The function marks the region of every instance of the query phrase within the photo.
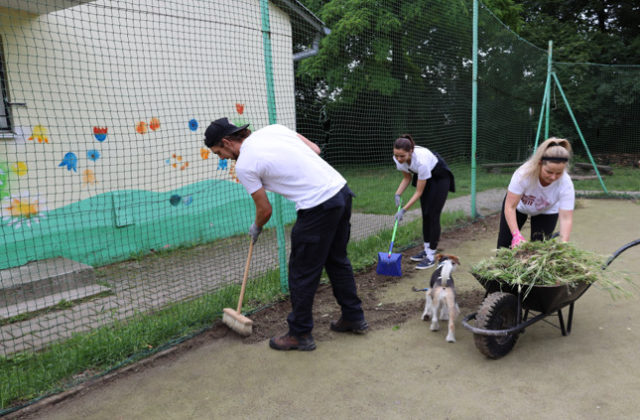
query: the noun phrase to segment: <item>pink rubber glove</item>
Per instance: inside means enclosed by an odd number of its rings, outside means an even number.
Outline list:
[[[516,247],[520,244],[526,241],[525,240],[525,239],[518,229],[514,232],[516,233],[512,233],[512,237],[511,246],[512,249]]]

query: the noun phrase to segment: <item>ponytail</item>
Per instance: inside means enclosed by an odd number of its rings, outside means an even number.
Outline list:
[[[394,149],[404,150],[405,151],[411,153],[415,147],[415,142],[410,134],[403,134],[394,141]]]

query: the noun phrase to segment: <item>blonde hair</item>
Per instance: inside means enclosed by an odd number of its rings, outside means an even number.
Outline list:
[[[540,144],[533,155],[521,166],[523,173],[523,177],[537,180],[540,175],[541,167],[549,162],[561,163],[565,163],[565,172],[568,171],[569,165],[569,160],[571,159],[572,151],[571,146],[568,140],[551,137]]]

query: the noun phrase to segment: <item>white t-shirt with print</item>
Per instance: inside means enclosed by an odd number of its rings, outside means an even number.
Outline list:
[[[428,149],[420,146],[415,146],[411,158],[411,164],[403,163],[399,163],[395,156],[392,156],[398,170],[404,172],[418,175],[418,180],[426,180],[432,177],[431,173],[437,164],[439,159]]]
[[[522,175],[524,170],[520,168],[514,172],[507,190],[513,193],[522,196],[517,206],[517,210],[522,213],[532,216],[540,214],[556,214],[561,210],[574,210],[575,197],[574,186],[569,174],[565,171],[560,178],[545,187],[541,185],[538,178],[533,183],[531,178],[524,178]]]
[[[313,151],[298,137],[296,132],[282,125],[274,124],[258,130],[253,133],[243,141],[235,168],[237,177],[248,193],[252,194],[261,188],[280,194],[296,204],[296,210],[312,208],[324,202],[339,192],[346,185],[346,180],[331,166]]]

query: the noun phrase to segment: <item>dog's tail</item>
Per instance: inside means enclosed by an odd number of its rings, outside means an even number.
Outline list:
[[[429,289],[430,288],[426,288],[418,289],[414,287],[412,287],[412,290],[415,292],[419,292],[428,291]]]

